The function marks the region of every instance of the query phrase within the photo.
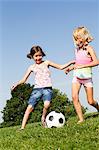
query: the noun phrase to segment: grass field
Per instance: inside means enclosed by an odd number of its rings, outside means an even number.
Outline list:
[[[87,114],[85,117],[85,122],[82,124],[77,125],[77,119],[74,117],[69,119],[66,123],[64,127],[60,128],[50,128],[52,129],[46,128],[42,128],[41,124],[39,123],[28,124],[26,127],[26,129],[19,132],[19,131],[16,130],[21,126],[10,127],[8,128],[1,128],[0,131],[0,150],[99,150],[99,114],[97,113],[93,113],[91,114]]]

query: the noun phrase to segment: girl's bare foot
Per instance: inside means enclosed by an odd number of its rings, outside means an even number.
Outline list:
[[[76,123],[79,124],[80,124],[84,122],[84,120],[80,120]]]
[[[24,129],[25,128],[21,128],[17,129],[17,131],[23,131]]]

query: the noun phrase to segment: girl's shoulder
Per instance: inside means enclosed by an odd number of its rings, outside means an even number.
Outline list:
[[[95,53],[95,52],[92,46],[88,45],[87,45],[85,50],[85,54],[86,53],[88,57],[92,57],[92,54]]]
[[[45,60],[44,63],[48,66],[50,61],[49,60]]]
[[[28,69],[32,71],[34,70],[35,66],[35,64],[31,64],[33,65],[30,65]]]
[[[91,46],[89,44],[86,48],[88,53],[89,52],[90,53],[94,51],[94,48]]]

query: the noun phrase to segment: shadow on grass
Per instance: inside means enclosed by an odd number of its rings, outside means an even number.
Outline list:
[[[94,113],[86,114],[85,119],[98,117],[99,115],[99,113],[97,112]]]

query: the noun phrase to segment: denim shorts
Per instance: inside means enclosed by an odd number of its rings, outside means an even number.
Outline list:
[[[45,101],[49,101],[50,102],[52,98],[53,90],[52,92],[52,87],[45,87],[43,88],[37,88],[33,89],[33,90],[29,99],[28,104],[31,105],[32,105],[33,109],[35,105],[41,100]]]

